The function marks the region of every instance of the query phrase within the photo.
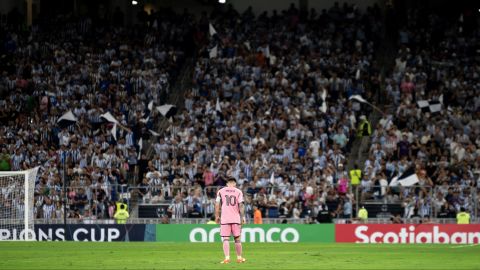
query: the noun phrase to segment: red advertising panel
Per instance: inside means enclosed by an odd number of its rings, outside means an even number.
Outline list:
[[[335,236],[336,242],[361,243],[397,243],[401,244],[420,243],[458,244],[478,244],[480,241],[480,224],[459,225],[453,224],[442,225],[436,224],[337,224],[335,227]]]

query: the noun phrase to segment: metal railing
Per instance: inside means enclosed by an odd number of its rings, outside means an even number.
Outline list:
[[[166,219],[156,218],[130,218],[126,221],[129,224],[206,224],[209,219],[203,218],[192,218],[170,219],[166,222]],[[370,218],[365,221],[361,221],[348,219],[333,219],[331,223],[338,224],[358,223],[371,224],[393,224],[392,220],[387,218]],[[263,224],[312,224],[312,220],[305,218],[298,219],[286,218],[282,219],[274,218],[263,218]],[[71,219],[67,219],[67,224],[116,224],[115,220],[111,219]],[[456,224],[456,219],[452,218],[433,218],[428,220],[428,224]],[[35,219],[35,224],[63,224],[63,219]],[[425,220],[420,218],[412,218],[410,219],[404,219],[401,224],[420,224],[425,223]],[[472,219],[471,224],[479,224],[480,220],[478,219]],[[23,224],[20,220],[17,224]],[[247,224],[253,224],[250,220]],[[314,220],[313,219],[313,223],[319,223]],[[10,224],[13,221],[9,220]]]
[[[377,218],[387,217],[391,214],[390,205],[396,205],[397,210],[402,209],[401,217],[408,219],[417,216],[435,218],[455,218],[455,214],[463,207],[471,214],[472,220],[478,218],[479,200],[477,196],[480,189],[472,187],[468,188],[460,188],[456,186],[439,186],[433,187],[427,186],[395,187],[374,185],[366,187],[360,185],[356,186],[349,185],[345,187],[337,183],[336,185],[316,186],[309,190],[304,187],[296,187],[293,192],[289,186],[281,185],[270,185],[258,188],[264,191],[257,191],[257,195],[251,196],[250,191],[246,186],[242,188],[244,192],[246,203],[250,210],[259,198],[269,201],[269,197],[275,199],[277,191],[287,193],[294,192],[296,199],[296,203],[301,203],[303,207],[315,208],[321,206],[322,208],[329,207],[328,211],[337,213],[336,217],[341,215],[347,201],[351,203],[351,218],[355,217],[360,205],[371,207],[378,206],[384,215],[370,215],[370,217]],[[185,203],[185,215],[177,218],[189,217],[191,212],[201,210],[193,217],[202,218],[208,218],[213,214],[216,194],[222,186],[208,186],[203,188],[197,185],[193,186],[189,185],[175,186],[166,183],[162,186],[130,187],[124,185],[112,184],[101,187],[95,186],[89,186],[67,187],[68,198],[67,203],[69,213],[75,209],[74,193],[83,188],[87,196],[87,202],[84,209],[90,211],[87,216],[92,216],[98,219],[107,219],[112,216],[108,208],[111,203],[118,201],[125,201],[132,212],[132,204],[136,209],[142,205],[153,205],[160,204],[170,206],[178,194]],[[105,195],[103,200],[98,201],[95,194],[98,189],[102,189]],[[37,217],[43,217],[37,212],[42,210],[41,204],[36,204]],[[319,211],[312,211],[308,216],[313,217]],[[265,217],[272,217],[267,210]],[[445,200],[446,204],[442,208],[440,204]],[[273,218],[278,217],[274,210]],[[132,214],[132,218],[138,217]],[[38,198],[44,197],[36,197],[36,203]],[[311,191],[312,194],[306,194]]]

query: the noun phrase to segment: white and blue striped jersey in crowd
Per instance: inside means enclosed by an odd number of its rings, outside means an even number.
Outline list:
[[[15,78],[11,80],[9,79],[7,79],[7,85],[9,90],[14,90],[16,87],[16,78]]]
[[[174,219],[178,219],[182,218],[185,213],[187,212],[186,209],[186,205],[181,201],[179,202],[175,202],[171,204],[169,208],[172,213],[172,218]]]
[[[79,167],[82,168],[82,169],[87,167],[88,165],[88,160],[87,155],[82,155],[81,153],[79,161]]]
[[[159,159],[154,159],[152,162],[154,167],[157,171],[162,172],[164,170],[164,166],[161,160]]]
[[[214,213],[215,205],[215,200],[213,199],[211,200],[210,200],[206,203],[205,210],[207,215],[213,214]]]
[[[53,218],[53,216],[55,212],[55,205],[51,204],[50,205],[44,204],[42,208],[43,212],[43,218],[45,219],[49,219]]]
[[[168,151],[170,148],[168,144],[164,143],[158,146],[158,150],[157,154],[161,157],[159,158],[164,161],[168,159]]]
[[[252,179],[253,177],[253,168],[250,164],[246,164],[244,168],[244,172],[247,179]]]
[[[245,155],[250,156],[253,151],[253,146],[249,143],[247,144],[242,144],[242,149],[245,154]]]
[[[185,101],[185,108],[186,108],[188,112],[192,112],[193,108],[194,101],[192,100],[194,99],[186,98]]]
[[[72,162],[75,164],[79,161],[81,157],[81,153],[79,149],[71,149],[68,154]]]
[[[132,77],[130,80],[130,82],[132,86],[132,88],[135,93],[139,92],[140,89],[145,86],[145,80],[141,77]]]
[[[24,158],[25,157],[21,154],[17,155],[18,154],[14,154],[11,158],[12,162],[12,170],[20,170],[21,168],[21,163],[23,162]]]
[[[94,165],[102,169],[108,168],[107,167],[108,164],[106,159],[97,157],[95,160],[95,164]]]
[[[125,135],[125,139],[126,145],[130,146],[128,147],[134,146],[134,143],[133,132],[129,132]]]
[[[168,132],[169,130],[172,136],[172,138],[177,136],[178,132],[180,131],[180,127],[175,125],[171,125],[167,130]]]
[[[42,128],[40,133],[40,137],[41,141],[46,140],[46,141],[50,141],[50,131],[46,128]]]
[[[58,156],[60,160],[60,161],[62,164],[67,161],[68,153],[68,151],[65,151],[61,149],[57,151]]]
[[[88,145],[88,144],[90,140],[89,136],[85,135],[82,135],[81,141],[82,143],[82,145]]]
[[[425,202],[421,204],[419,208],[419,215],[422,216],[420,217],[431,216],[430,210],[431,212],[431,206],[429,202]]]
[[[151,188],[151,191],[156,192],[161,191],[162,182],[163,181],[159,178],[154,177],[156,178],[152,178],[149,180],[149,184]]]
[[[197,170],[196,169],[195,167],[191,166],[189,166],[185,171],[189,179],[189,180],[193,180]]]

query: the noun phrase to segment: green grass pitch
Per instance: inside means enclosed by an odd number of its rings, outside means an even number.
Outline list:
[[[77,242],[0,242],[0,269],[145,269],[410,269],[414,270],[423,269],[480,269],[480,246],[430,245],[373,245],[351,244],[294,244],[250,243],[244,244],[244,256],[248,261],[242,265],[234,262],[228,265],[219,264],[223,257],[221,243],[174,243],[120,242],[111,243]],[[231,245],[232,255],[234,255],[233,243]]]

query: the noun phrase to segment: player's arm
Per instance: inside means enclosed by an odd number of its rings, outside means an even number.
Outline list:
[[[217,192],[217,195],[215,205],[215,221],[218,225],[220,222],[220,217],[221,201],[221,197],[219,192]]]
[[[242,225],[246,223],[245,210],[245,206],[244,201],[243,194],[241,191],[240,193],[237,200],[239,204],[239,206],[238,204],[240,215]]]
[[[241,220],[242,224],[245,224],[246,222],[245,211],[245,207],[244,202],[242,202],[239,204],[239,208]]]

